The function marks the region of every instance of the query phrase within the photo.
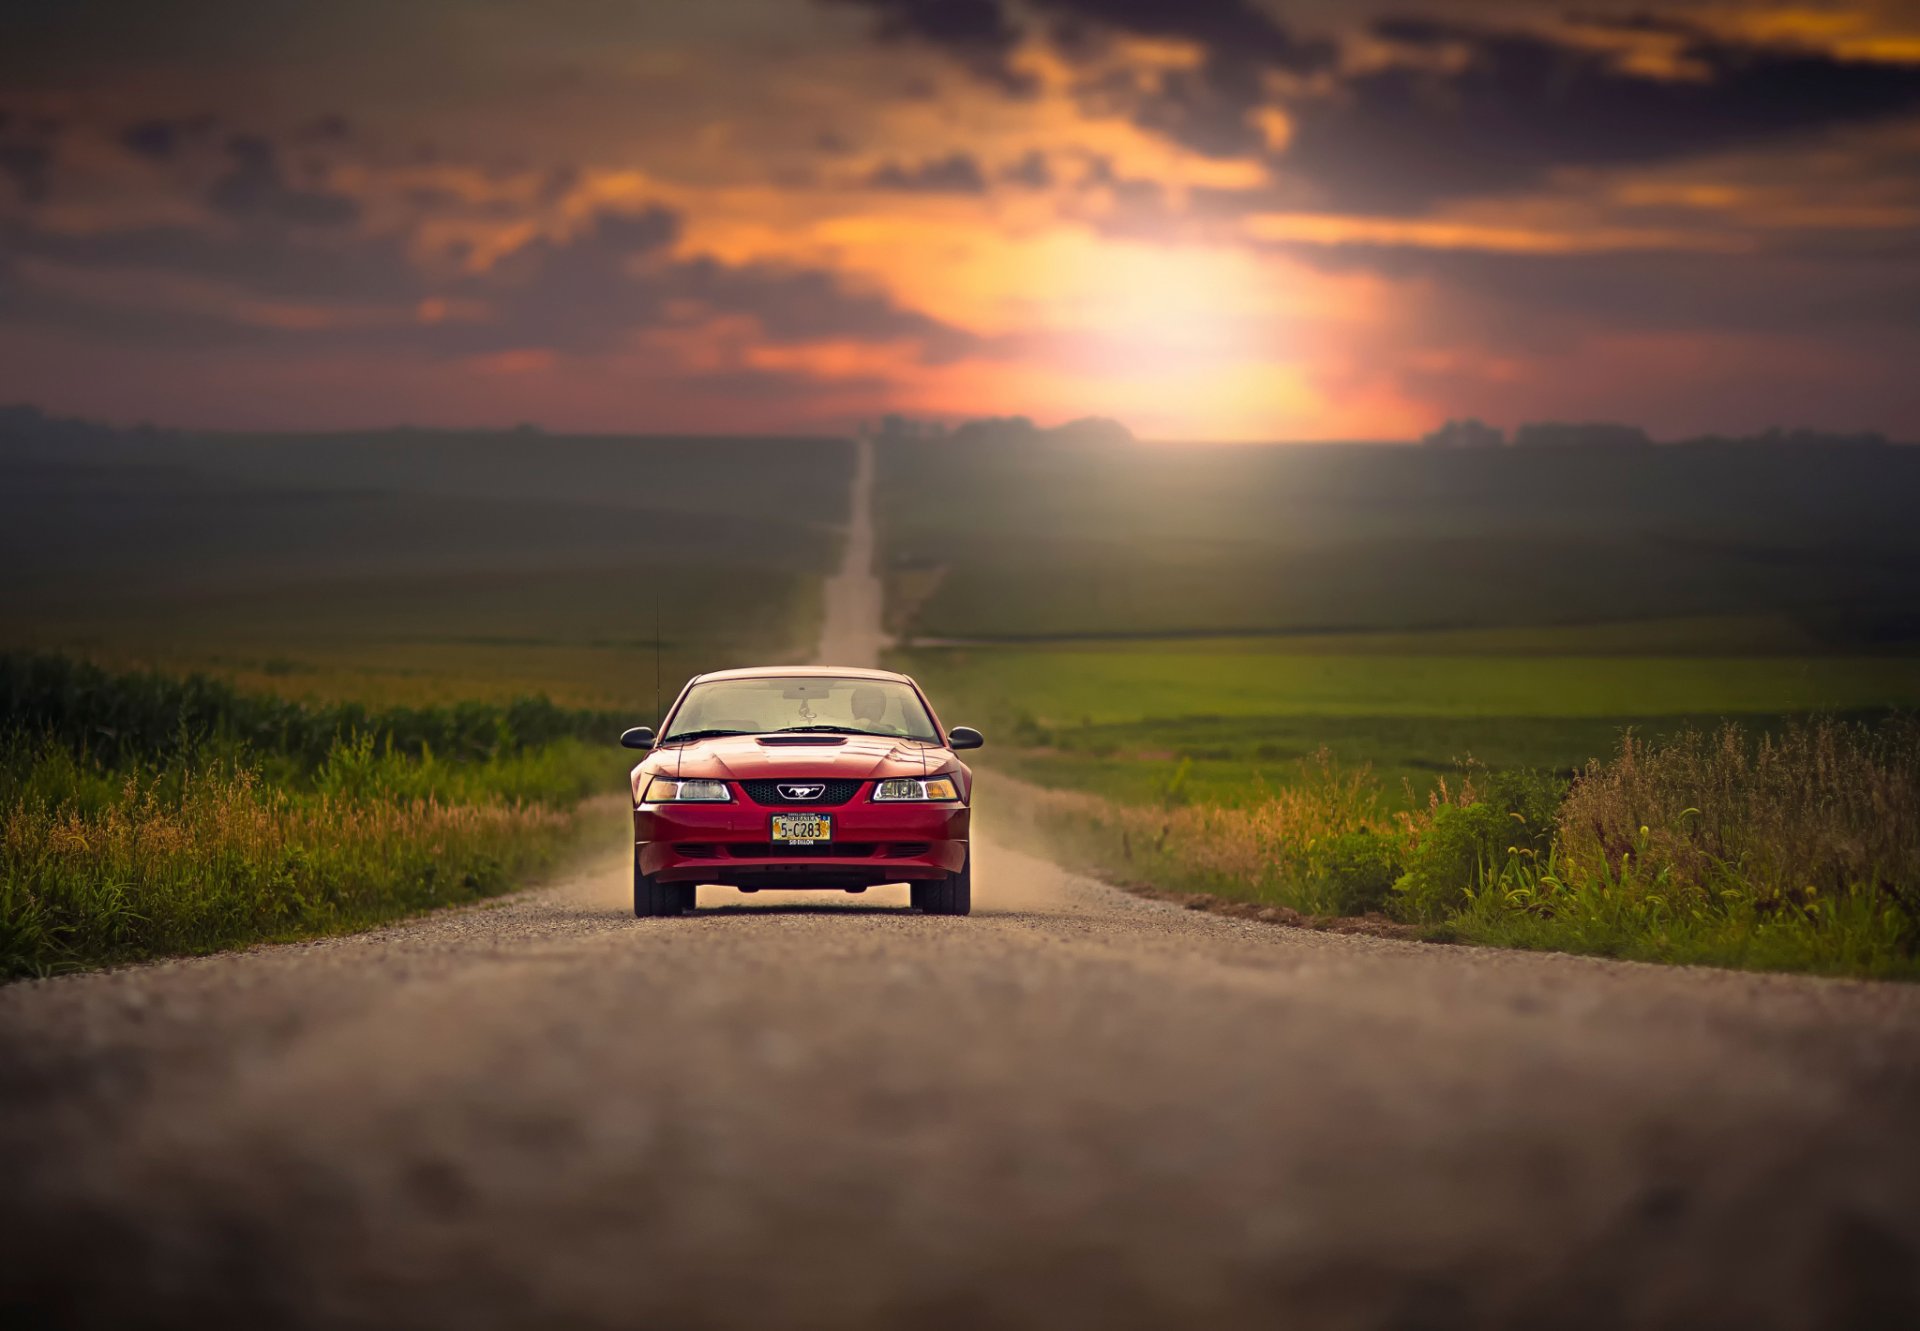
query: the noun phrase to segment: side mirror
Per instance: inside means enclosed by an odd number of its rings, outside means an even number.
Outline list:
[[[654,746],[655,733],[651,727],[640,726],[628,729],[620,736],[620,742],[623,747],[632,749],[647,750]]]
[[[984,744],[984,737],[980,732],[972,728],[963,726],[950,727],[948,734],[948,747],[953,750],[965,750],[981,748]]]

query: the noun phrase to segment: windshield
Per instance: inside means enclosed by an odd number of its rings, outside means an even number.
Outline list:
[[[661,742],[712,734],[761,734],[781,731],[873,734],[935,742],[939,738],[929,714],[913,687],[899,681],[825,676],[774,676],[710,681],[694,684],[675,713]]]

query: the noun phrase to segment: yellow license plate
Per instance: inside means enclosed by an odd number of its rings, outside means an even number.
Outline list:
[[[787,815],[774,815],[772,819],[772,842],[791,845],[813,844],[829,840],[831,836],[831,816],[819,814],[791,814]]]

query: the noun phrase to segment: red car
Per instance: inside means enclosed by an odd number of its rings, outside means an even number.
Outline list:
[[[623,733],[623,746],[650,751],[630,774],[634,807],[634,909],[637,916],[676,915],[693,907],[697,884],[720,884],[744,890],[806,888],[860,892],[876,884],[907,882],[914,907],[931,914],[966,915],[970,909],[969,808],[973,775],[955,754],[983,744],[981,734],[964,726],[944,729],[916,682],[901,673],[844,668],[779,667],[711,672],[688,682],[657,733],[643,726]]]

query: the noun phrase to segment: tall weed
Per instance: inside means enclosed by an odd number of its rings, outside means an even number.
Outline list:
[[[1899,719],[1876,727],[1821,719],[1787,726],[1778,734],[1750,735],[1735,725],[1652,744],[1628,733],[1611,759],[1593,761],[1572,783],[1548,773],[1471,771],[1440,788],[1424,810],[1385,817],[1382,793],[1366,769],[1343,770],[1323,753],[1293,784],[1237,805],[1116,806],[1091,796],[1044,791],[1022,802],[1042,843],[1119,877],[1334,916],[1379,910],[1460,940],[1667,961],[1845,974],[1920,977],[1920,721]]]

